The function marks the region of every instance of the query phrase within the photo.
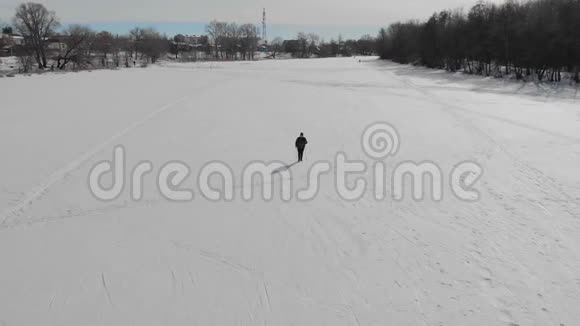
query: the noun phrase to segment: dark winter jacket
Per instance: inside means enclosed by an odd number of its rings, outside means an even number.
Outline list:
[[[296,148],[300,149],[304,149],[308,143],[307,139],[304,137],[302,136],[297,138],[295,144]]]

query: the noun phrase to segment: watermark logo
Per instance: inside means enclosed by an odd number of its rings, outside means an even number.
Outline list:
[[[380,122],[371,125],[364,130],[361,141],[362,147],[367,156],[376,160],[383,160],[391,156],[394,156],[398,153],[400,144],[400,137],[398,132],[391,124],[384,122]]]
[[[291,166],[281,162],[265,162],[259,161],[249,162],[238,174],[224,161],[208,161],[197,173],[193,173],[187,163],[179,161],[166,162],[155,172],[154,164],[149,161],[141,161],[129,170],[126,165],[126,149],[121,145],[114,147],[112,160],[97,163],[90,171],[88,179],[89,188],[94,197],[103,201],[111,201],[117,199],[128,189],[132,200],[139,201],[143,199],[145,180],[154,174],[156,189],[168,201],[184,202],[191,201],[199,197],[211,201],[235,201],[237,196],[244,201],[262,200],[270,201],[277,197],[285,201],[297,200],[306,201],[315,199],[320,191],[322,177],[326,175],[333,178],[334,189],[340,198],[347,201],[356,201],[367,195],[368,189],[372,189],[372,195],[376,201],[388,199],[389,193],[394,201],[402,201],[410,198],[415,201],[430,200],[437,202],[442,200],[447,189],[456,198],[463,201],[472,202],[479,200],[480,194],[475,187],[483,174],[482,166],[473,161],[460,161],[446,174],[437,163],[429,160],[396,162],[395,158],[401,147],[401,137],[396,128],[389,123],[379,122],[369,126],[362,132],[361,143],[362,150],[370,160],[348,160],[347,153],[338,152],[332,161],[318,161],[311,165],[306,176],[306,184],[304,188],[295,189]],[[106,176],[110,182],[104,186],[102,180]],[[393,163],[394,168],[388,170],[387,162]]]

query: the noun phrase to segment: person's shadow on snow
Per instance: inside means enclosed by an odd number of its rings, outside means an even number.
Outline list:
[[[289,165],[286,165],[277,169],[274,170],[271,174],[273,175],[278,174],[280,173],[288,170],[295,165],[299,163],[298,161],[295,162]]]

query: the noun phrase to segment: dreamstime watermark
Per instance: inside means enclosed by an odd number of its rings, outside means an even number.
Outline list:
[[[234,201],[237,195],[247,202],[253,200],[258,189],[263,200],[270,201],[274,198],[275,188],[279,189],[279,198],[285,201],[297,200],[306,201],[314,199],[319,193],[322,175],[329,175],[333,178],[335,191],[343,200],[355,201],[365,196],[370,182],[373,197],[378,201],[387,199],[389,189],[394,201],[403,201],[410,192],[412,200],[419,201],[429,198],[434,201],[443,200],[445,184],[457,199],[470,202],[477,201],[481,194],[474,188],[484,172],[481,166],[472,161],[458,162],[445,177],[443,170],[435,162],[427,160],[419,162],[411,161],[399,162],[388,174],[386,162],[398,153],[400,146],[400,137],[398,132],[390,123],[380,122],[366,128],[361,138],[362,149],[373,163],[361,160],[348,160],[346,153],[340,152],[336,154],[333,161],[320,161],[312,163],[306,177],[306,187],[294,191],[292,173],[289,166],[281,162],[273,162],[253,161],[246,165],[237,179],[235,172],[226,162],[218,161],[207,162],[198,172],[196,181],[191,184],[186,180],[194,174],[186,163],[179,161],[167,162],[158,169],[155,179],[157,191],[167,200],[181,202],[194,200],[197,194],[210,201]],[[118,199],[128,187],[132,201],[143,200],[145,180],[154,170],[154,165],[149,161],[141,161],[128,171],[126,165],[126,149],[119,145],[114,148],[112,160],[99,162],[90,170],[88,181],[90,191],[98,200],[109,201]],[[111,176],[110,186],[103,186],[101,179],[107,175]],[[192,187],[196,182],[197,192]],[[258,177],[261,183],[254,183]],[[214,181],[216,177],[218,181],[218,186]]]

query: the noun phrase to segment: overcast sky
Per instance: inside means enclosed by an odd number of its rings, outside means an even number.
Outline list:
[[[266,7],[269,24],[320,25],[330,25],[344,27],[345,31],[351,26],[384,26],[393,21],[417,18],[423,19],[435,11],[462,7],[467,9],[474,4],[477,0],[203,0],[36,0],[56,12],[62,22],[86,23],[123,22],[206,22],[212,19],[240,22],[260,23],[262,7]],[[0,21],[9,22],[14,13],[14,9],[21,0],[0,0]]]

